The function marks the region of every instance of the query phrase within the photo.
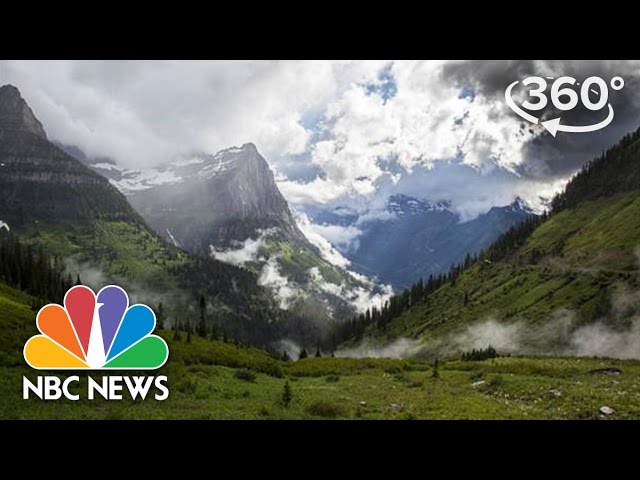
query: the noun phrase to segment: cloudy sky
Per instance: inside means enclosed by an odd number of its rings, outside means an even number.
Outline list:
[[[621,61],[147,61],[0,61],[0,83],[16,84],[43,123],[50,138],[79,147],[91,156],[107,156],[130,168],[143,168],[171,161],[177,155],[195,151],[212,152],[253,141],[275,171],[283,193],[295,206],[322,205],[328,207],[347,205],[360,209],[379,207],[390,193],[405,193],[432,200],[450,200],[460,213],[469,218],[495,205],[508,204],[517,194],[532,202],[555,193],[576,169],[640,123],[640,63]],[[612,125],[592,134],[560,134],[554,138],[539,126],[531,128],[504,105],[505,86],[532,75],[557,77],[570,74],[580,81],[591,75],[601,75],[607,82],[614,76],[623,76],[626,86],[619,92],[610,91],[610,101],[616,112]],[[597,113],[577,109],[562,115],[563,124],[588,124],[600,120]]]

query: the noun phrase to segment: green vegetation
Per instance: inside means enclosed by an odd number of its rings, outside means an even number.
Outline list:
[[[276,240],[268,240],[266,250],[270,255],[278,255],[278,262],[281,267],[283,274],[302,284],[308,282],[309,270],[314,267],[318,268],[319,272],[325,281],[334,284],[339,285],[345,282],[350,283],[354,281],[340,269],[326,261],[315,252],[311,251],[306,245],[296,245],[286,241]]]
[[[158,371],[142,373],[146,375],[167,375],[170,395],[166,401],[159,402],[150,397],[133,401],[126,393],[123,401],[22,400],[22,375],[33,380],[38,373],[25,365],[21,355],[24,342],[35,333],[35,313],[30,307],[31,297],[5,285],[0,285],[0,338],[3,348],[0,358],[0,388],[3,393],[0,418],[96,419],[171,418],[198,419],[381,419],[527,419],[640,418],[640,362],[579,358],[534,358],[514,357],[475,361],[450,360],[438,362],[438,378],[433,378],[434,363],[416,359],[397,360],[391,359],[309,358],[295,362],[278,360],[262,350],[194,336],[189,344],[184,333],[179,340],[173,340],[173,331],[158,332],[170,343],[170,360]],[[86,389],[86,374],[80,373],[82,380],[77,390]],[[598,411],[605,405],[615,412],[607,416]],[[92,374],[98,380],[101,374]]]
[[[415,283],[412,288],[395,296],[381,309],[371,308],[364,314],[336,328],[337,341],[355,343],[367,336],[375,338],[382,343],[400,337],[419,338],[430,342],[449,333],[460,332],[473,323],[491,319],[501,322],[524,322],[539,329],[560,313],[572,316],[574,328],[595,321],[603,321],[618,330],[628,328],[638,310],[637,302],[623,301],[625,307],[617,309],[616,300],[638,289],[640,278],[637,273],[640,255],[640,171],[640,130],[624,137],[618,144],[585,166],[552,201],[552,211],[539,217],[532,217],[509,229],[475,259],[469,256],[461,263],[452,267],[448,274]]]
[[[589,202],[552,216],[538,227],[520,248],[503,261],[480,260],[460,274],[454,282],[447,282],[392,320],[385,330],[369,331],[381,339],[405,336],[416,338],[434,337],[457,330],[478,321],[491,318],[501,321],[523,320],[534,325],[542,325],[563,309],[575,312],[577,325],[597,320],[609,314],[611,300],[619,290],[638,288],[640,280],[635,272],[637,268],[635,249],[640,243],[640,192],[634,191]]]

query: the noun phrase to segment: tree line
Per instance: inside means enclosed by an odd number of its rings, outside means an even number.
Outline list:
[[[24,291],[36,298],[40,306],[50,302],[61,303],[67,290],[75,284],[81,282],[78,276],[74,282],[70,274],[65,274],[64,264],[59,257],[52,257],[45,253],[41,246],[36,250],[30,245],[26,245],[19,241],[14,235],[0,231],[0,281],[14,288]]]
[[[333,341],[335,345],[352,340],[358,341],[362,339],[371,325],[380,330],[385,331],[390,322],[415,305],[427,302],[431,294],[447,283],[454,285],[461,273],[470,267],[478,261],[477,257],[467,253],[464,261],[458,264],[453,264],[447,273],[432,275],[425,281],[421,278],[409,288],[387,300],[380,308],[373,306],[356,316],[335,326],[333,337]]]
[[[572,208],[586,200],[590,200],[640,188],[640,128],[634,132],[626,135],[613,147],[605,151],[601,155],[587,163],[567,184],[563,192],[555,196],[551,203],[552,213],[556,213],[565,209]]]

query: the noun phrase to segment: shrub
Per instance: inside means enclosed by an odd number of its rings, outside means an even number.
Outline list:
[[[307,412],[313,415],[325,418],[336,418],[344,415],[344,412],[341,406],[335,403],[329,401],[323,400],[318,400],[311,404],[306,408]]]
[[[398,365],[392,365],[388,367],[387,367],[384,369],[385,373],[392,374],[397,374],[402,372],[402,368]]]
[[[474,349],[470,351],[463,353],[461,357],[463,361],[480,361],[499,357],[499,355],[495,349],[491,346],[486,347],[488,348],[482,349]]]
[[[496,388],[501,386],[504,384],[504,380],[502,376],[498,375],[492,378],[489,382],[489,386],[493,387],[491,388]]]
[[[179,392],[186,394],[195,395],[197,388],[197,384],[195,380],[186,377],[181,380],[176,387]]]
[[[248,369],[243,369],[235,370],[234,377],[237,379],[248,382],[254,382],[256,379],[256,374],[252,371]]]
[[[335,383],[339,382],[340,378],[340,376],[336,375],[328,375],[325,379],[326,382],[329,383]]]
[[[417,418],[415,414],[407,411],[408,412],[403,412],[399,415],[398,419],[401,420],[416,420]]]
[[[261,407],[258,413],[259,415],[263,417],[267,417],[271,415],[270,411],[265,407]]]

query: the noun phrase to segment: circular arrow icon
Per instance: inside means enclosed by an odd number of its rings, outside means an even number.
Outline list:
[[[527,112],[514,102],[511,91],[520,81],[515,81],[508,86],[505,91],[505,100],[507,104],[517,115],[531,123],[536,124],[540,123],[554,138],[558,132],[581,133],[592,132],[604,128],[610,124],[614,117],[614,110],[611,103],[607,103],[608,111],[607,117],[600,122],[590,125],[583,126],[565,125],[561,124],[561,117],[540,122],[539,118]],[[608,99],[608,92],[606,83],[598,77],[590,77],[584,81],[581,91],[582,102],[586,108],[593,111],[601,109]],[[576,81],[571,77],[561,77],[554,84],[551,90],[552,103],[557,109],[566,111],[573,109],[577,104],[577,95],[575,91],[567,88],[560,90],[558,84],[569,83],[573,85]],[[548,104],[546,96],[542,93],[547,86],[546,80],[539,77],[530,77],[523,82],[526,86],[529,82],[538,85],[538,89],[533,90],[534,96],[541,100],[536,105],[526,101],[523,105],[527,108],[539,110]],[[612,84],[613,90],[620,90],[625,85],[621,77],[613,77]],[[599,101],[594,103],[589,97],[589,92],[600,96]],[[561,94],[570,98],[569,102],[565,103],[560,101]],[[589,87],[595,83],[599,88],[599,92]]]

